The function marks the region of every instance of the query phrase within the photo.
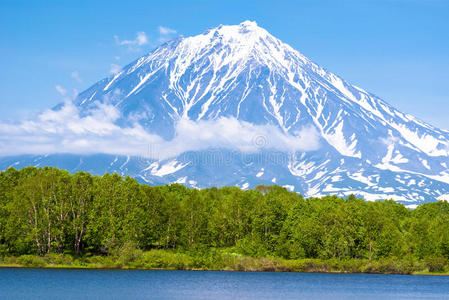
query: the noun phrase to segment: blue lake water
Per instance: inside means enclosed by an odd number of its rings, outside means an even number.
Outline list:
[[[280,299],[284,300],[293,299],[449,299],[449,277],[435,276],[373,275],[367,274],[334,274],[300,273],[217,272],[187,271],[135,271],[113,270],[62,270],[40,269],[0,269],[0,299],[159,299],[212,299],[216,300],[225,299]]]

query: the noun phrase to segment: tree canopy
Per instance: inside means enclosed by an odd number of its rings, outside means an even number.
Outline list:
[[[345,199],[334,196],[304,199],[300,194],[290,192],[279,186],[260,186],[254,190],[242,190],[237,187],[209,188],[200,190],[187,188],[181,185],[151,186],[139,183],[133,178],[110,174],[95,176],[82,172],[71,174],[66,171],[48,167],[42,168],[29,167],[19,170],[10,168],[0,173],[0,252],[15,255],[31,254],[66,253],[81,255],[88,253],[106,254],[130,243],[143,250],[158,249],[174,249],[200,251],[204,249],[233,247],[242,254],[257,257],[272,256],[290,259],[309,258],[332,259],[374,259],[409,256],[418,259],[433,257],[449,258],[449,203],[440,201],[421,205],[412,210],[391,200],[368,202],[351,196]]]

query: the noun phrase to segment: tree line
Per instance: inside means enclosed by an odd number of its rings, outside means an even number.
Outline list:
[[[0,173],[0,253],[10,255],[62,253],[81,256],[91,253],[98,255],[106,255],[125,245],[131,244],[140,250],[163,249],[173,249],[181,251],[201,251],[205,249],[233,247],[237,253],[255,257],[271,256],[289,259],[311,258],[330,259],[376,259],[396,257],[411,257],[417,259],[436,257],[449,260],[449,203],[441,201],[423,204],[412,210],[392,200],[368,202],[353,196],[342,198],[331,196],[304,199],[300,194],[290,192],[280,186],[259,186],[253,190],[242,190],[236,187],[210,188],[200,190],[187,188],[181,185],[151,186],[139,183],[133,178],[110,174],[95,176],[82,172],[72,174],[63,170],[48,167],[42,168],[29,167],[18,170],[10,168]]]

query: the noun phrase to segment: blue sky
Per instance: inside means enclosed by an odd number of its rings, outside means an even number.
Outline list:
[[[61,92],[71,95],[74,89],[81,91],[108,75],[113,65],[124,65],[149,51],[165,39],[181,34],[185,36],[195,35],[220,24],[237,24],[247,19],[256,21],[259,25],[327,69],[341,76],[346,80],[374,93],[401,110],[412,114],[438,127],[449,130],[449,1],[440,0],[316,1],[232,1],[170,1],[46,1],[0,0],[0,119],[16,119],[53,106],[62,100]],[[135,40],[139,31],[141,40]]]

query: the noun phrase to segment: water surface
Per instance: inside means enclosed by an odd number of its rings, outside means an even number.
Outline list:
[[[449,277],[439,276],[373,275],[369,274],[339,274],[293,273],[223,272],[183,271],[136,271],[114,270],[77,270],[45,269],[0,269],[0,299],[159,299],[212,299],[216,300],[227,299],[280,299],[284,300],[293,299],[449,299]]]

